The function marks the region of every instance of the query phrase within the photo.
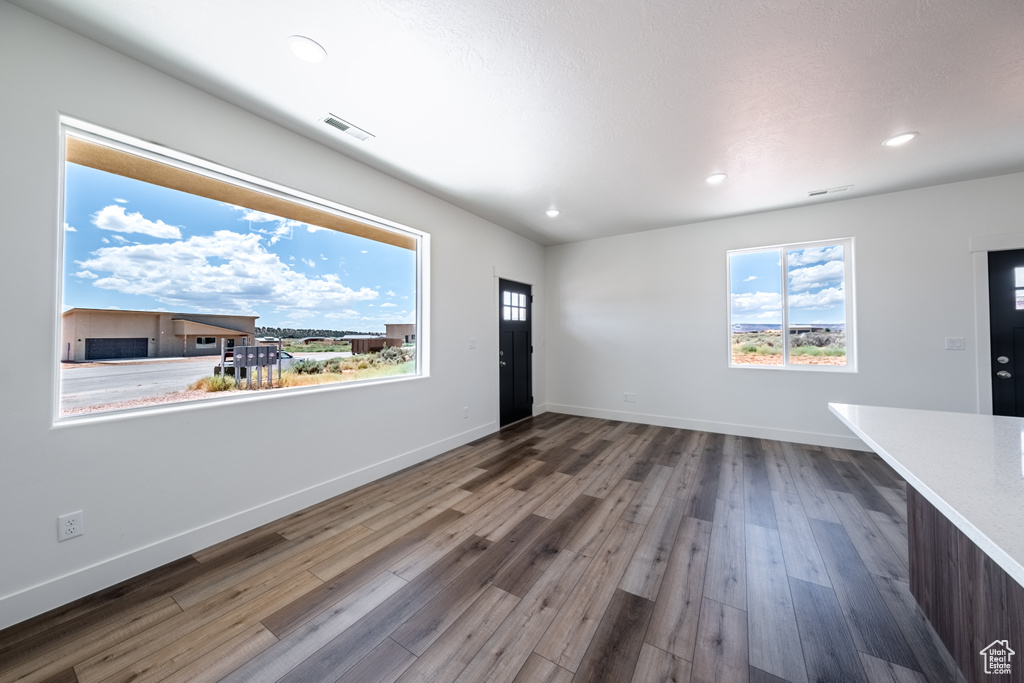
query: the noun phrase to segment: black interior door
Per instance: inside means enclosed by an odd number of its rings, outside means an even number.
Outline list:
[[[531,337],[532,309],[531,286],[502,279],[499,279],[499,356],[500,427],[532,415],[532,341]]]
[[[993,415],[1024,416],[1024,250],[994,251],[988,253],[992,388],[993,392]]]

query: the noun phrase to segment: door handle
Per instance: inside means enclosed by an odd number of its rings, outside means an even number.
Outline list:
[[[1008,379],[1012,376],[1010,372],[1003,370],[996,372],[996,376],[1001,379]]]
[[[1005,364],[1009,362],[1009,358],[1005,356],[999,356],[996,360],[998,361],[997,362],[1001,364]]]
[[[500,366],[506,366],[506,362],[504,361],[500,361]]]

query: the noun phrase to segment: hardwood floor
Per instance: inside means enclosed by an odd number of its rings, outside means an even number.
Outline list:
[[[0,632],[0,681],[94,682],[129,681],[423,681],[565,683],[572,681],[658,682],[663,681],[957,681],[963,679],[909,593],[907,562],[905,488],[898,476],[873,454],[554,414],[545,414],[21,624]]]

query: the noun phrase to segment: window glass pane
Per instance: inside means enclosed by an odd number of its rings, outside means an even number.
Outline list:
[[[507,291],[503,291],[503,304],[507,306],[511,305],[511,292]]]
[[[731,358],[733,364],[746,365],[783,365],[782,334],[782,303],[781,250],[775,249],[755,252],[741,252],[729,254],[730,288],[730,318],[732,342]]]
[[[1015,288],[1024,288],[1024,267],[1017,267],[1014,269],[1015,277]]]
[[[521,307],[525,307],[527,303],[526,300],[526,295],[521,293],[519,295],[519,304]]]
[[[1016,310],[1024,310],[1024,289],[1018,289],[1015,294],[1016,304]]]
[[[169,387],[154,364],[151,380],[103,385],[104,377],[90,385],[72,363],[109,358],[159,358],[188,356],[189,378],[181,378],[178,401],[228,395],[228,391],[207,394],[185,393],[190,385],[230,367],[234,359],[221,358],[220,349],[254,345],[257,337],[279,337],[287,347],[313,335],[340,348],[302,348],[306,350],[342,351],[340,338],[352,334],[384,336],[390,326],[415,326],[420,240],[410,232],[386,229],[309,198],[299,199],[284,193],[129,146],[78,140],[76,132],[65,137],[63,264],[60,360],[68,364],[61,370],[60,411],[61,417],[165,403]],[[289,386],[305,386],[330,375],[329,383],[378,377],[354,366],[323,368],[317,377],[293,375]],[[396,374],[417,374],[417,349],[410,347],[407,353],[389,355]],[[193,184],[175,184],[182,177]]]
[[[787,300],[789,352],[789,364],[810,365],[846,365],[846,300],[843,244],[787,250]]]
[[[511,320],[512,310],[511,306],[503,306],[503,320]]]
[[[525,321],[527,318],[527,312],[525,308],[521,308],[523,309],[520,309],[520,320]]]

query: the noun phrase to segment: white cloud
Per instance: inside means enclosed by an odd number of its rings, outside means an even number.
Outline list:
[[[72,274],[76,277],[87,279],[98,279],[99,277],[98,275],[88,270],[82,270]]]
[[[310,233],[314,233],[319,231],[326,230],[326,228],[324,228],[317,226],[306,224],[307,231]]]
[[[66,222],[63,223],[63,228],[65,232],[77,232],[76,228],[70,225]]]
[[[112,238],[115,242],[122,244],[124,244],[129,243],[127,239],[120,235],[113,235]]]
[[[162,239],[181,239],[181,232],[178,227],[165,224],[162,220],[152,221],[145,218],[139,213],[126,213],[125,207],[116,205],[109,205],[92,215],[92,223],[100,229],[124,233],[139,233]]]
[[[129,202],[129,200],[121,198],[114,198],[113,202],[114,201],[121,204],[125,204]]]
[[[271,235],[269,242],[272,246],[282,239],[286,239],[291,240],[293,237],[293,232],[294,226],[289,222],[280,223],[274,230],[252,230],[255,232]]]
[[[825,262],[841,261],[843,257],[843,250],[841,245],[835,245],[835,246],[823,248],[809,248],[797,251],[790,251],[787,256],[789,267],[809,265]]]
[[[735,313],[776,312],[781,311],[781,294],[773,292],[753,292],[753,293],[732,294],[732,311]]]
[[[106,275],[93,281],[94,286],[127,294],[149,296],[175,311],[184,307],[206,312],[255,313],[271,309],[289,316],[307,316],[347,309],[356,301],[371,301],[379,297],[379,293],[366,287],[355,290],[342,284],[335,273],[312,277],[292,269],[275,254],[266,251],[261,236],[253,233],[241,234],[223,230],[210,235],[194,236],[184,241],[99,248],[87,259],[77,262],[80,269]]]
[[[758,277],[754,275],[751,275],[744,279],[743,282],[749,282],[758,279]]]
[[[789,272],[789,292],[796,292],[839,284],[843,281],[844,265],[842,261],[833,260],[823,264],[794,269]]]
[[[380,304],[381,309],[382,308],[387,307],[397,307],[397,304],[387,302],[385,303]]]
[[[396,295],[396,293],[392,290],[388,290],[386,293],[387,296],[391,297],[395,297]]]
[[[315,268],[316,267],[316,263],[310,258],[311,259],[302,258],[301,261],[311,268]]]
[[[352,319],[359,318],[360,314],[356,311],[351,309],[347,309],[342,311],[324,314],[324,318],[329,319]]]
[[[832,308],[845,302],[845,294],[843,285],[836,287],[826,288],[814,293],[806,292],[795,294],[791,294],[788,299],[788,303],[791,308],[808,310],[828,308]]]
[[[105,238],[101,238],[101,242],[105,244],[109,244],[110,242],[110,240],[104,237]]]
[[[367,250],[363,250],[362,249],[361,253],[365,254],[369,252]]]
[[[326,255],[321,254],[320,253],[320,258],[325,261],[329,259],[325,256]]]
[[[289,220],[282,217],[236,205],[230,205],[233,210],[242,212],[243,214],[240,220],[244,220],[256,222],[283,222]]]

